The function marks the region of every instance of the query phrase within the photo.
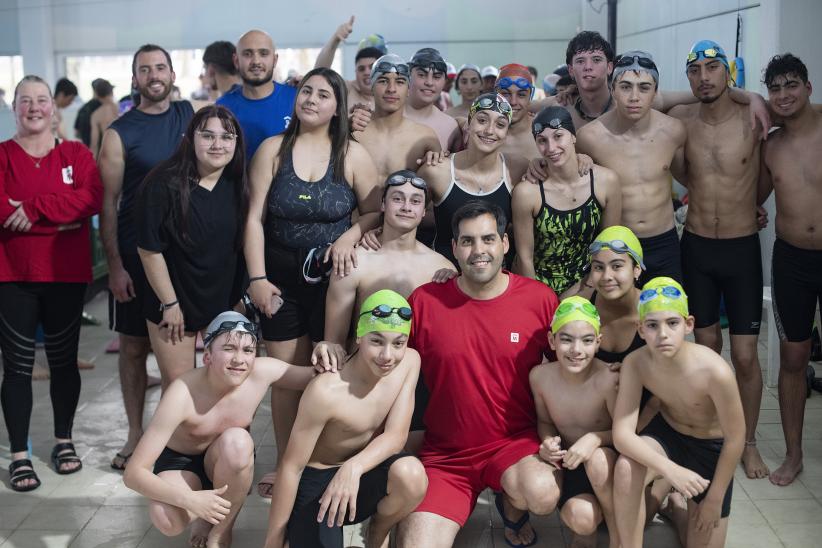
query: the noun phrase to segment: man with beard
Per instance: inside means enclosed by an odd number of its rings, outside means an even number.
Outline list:
[[[408,65],[411,69],[410,90],[409,99],[405,107],[406,117],[416,122],[429,126],[437,134],[442,150],[457,151],[461,144],[461,135],[456,121],[435,106],[444,88],[447,69],[447,65],[438,50],[431,48],[422,48],[414,54]]]
[[[770,481],[777,485],[789,485],[802,469],[802,433],[806,394],[806,368],[810,359],[813,318],[817,305],[822,299],[822,173],[817,151],[822,150],[822,115],[814,111],[809,100],[812,90],[806,65],[796,56],[787,53],[773,57],[766,68],[764,82],[768,90],[770,106],[775,115],[783,119],[780,129],[772,133],[763,147],[758,200],[762,204],[773,189],[776,197],[776,239],[773,248],[771,281],[776,322],[780,337],[779,403],[787,452],[783,464],[770,474]]]
[[[297,91],[293,87],[273,81],[273,73],[278,58],[272,38],[265,32],[258,30],[251,30],[244,34],[237,43],[234,61],[242,80],[242,86],[236,87],[218,99],[217,104],[227,107],[237,118],[243,130],[246,141],[247,157],[250,160],[262,141],[269,137],[282,133],[290,122]]]
[[[104,134],[98,161],[104,188],[103,205],[101,215],[101,236],[108,264],[110,296],[109,301],[109,328],[119,333],[119,374],[129,428],[128,439],[111,464],[112,468],[123,470],[143,432],[142,421],[147,376],[145,364],[150,345],[141,300],[145,292],[150,290],[137,252],[136,237],[137,230],[134,209],[137,192],[147,173],[174,152],[193,114],[193,107],[186,101],[172,102],[169,96],[175,77],[170,56],[166,50],[154,44],[146,44],[139,48],[133,58],[133,85],[140,94],[139,106],[130,110],[114,122]]]
[[[760,140],[749,124],[749,107],[732,101],[729,94],[730,70],[726,53],[715,41],[703,40],[694,44],[686,59],[686,72],[693,94],[699,100],[697,104],[677,106],[669,114],[681,120],[686,128],[685,158],[688,172],[686,176],[689,193],[689,209],[685,228],[681,241],[681,261],[685,288],[695,320],[695,340],[719,353],[722,347],[719,312],[720,299],[724,296],[729,324],[731,357],[742,398],[747,434],[742,460],[748,478],[762,478],[769,473],[757,449],[755,434],[762,394],[762,377],[758,359],[757,342],[762,311],[763,284],[757,213],[757,187],[760,163]]]

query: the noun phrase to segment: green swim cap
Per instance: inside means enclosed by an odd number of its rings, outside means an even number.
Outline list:
[[[593,326],[596,334],[598,335],[600,330],[600,318],[596,307],[588,300],[579,296],[572,296],[562,300],[555,311],[551,325],[551,332],[555,334],[564,326],[569,323],[575,321],[584,321]]]
[[[594,240],[589,247],[589,251],[592,256],[606,247],[617,253],[627,253],[634,259],[635,263],[645,270],[645,266],[643,260],[643,251],[639,240],[631,229],[624,226],[614,225],[603,230]]]
[[[681,285],[674,279],[667,277],[655,277],[644,285],[640,294],[638,308],[640,319],[641,322],[648,313],[659,311],[670,311],[675,312],[685,317],[689,317],[687,296]]]
[[[409,335],[411,328],[411,321],[412,314],[410,305],[406,299],[396,292],[391,290],[379,290],[368,297],[362,304],[357,324],[357,337],[361,337],[368,333],[375,332],[394,332]]]

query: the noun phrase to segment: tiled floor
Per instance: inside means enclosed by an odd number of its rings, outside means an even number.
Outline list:
[[[78,451],[84,462],[84,470],[77,475],[58,476],[47,465],[52,424],[47,382],[35,382],[35,404],[31,431],[35,466],[44,485],[33,493],[17,494],[7,487],[7,472],[0,472],[0,545],[4,548],[98,547],[113,548],[186,547],[186,537],[167,539],[150,526],[144,500],[123,486],[120,474],[109,468],[110,459],[125,438],[126,426],[119,389],[115,355],[102,353],[111,336],[105,327],[83,327],[81,357],[95,360],[96,369],[82,372],[83,389],[74,431]],[[804,437],[805,467],[797,482],[779,489],[766,480],[751,481],[737,470],[728,547],[758,548],[819,546],[822,535],[822,425],[822,395],[815,393],[807,403]],[[461,547],[505,547],[500,521],[486,492],[455,544]],[[763,398],[758,435],[763,456],[771,467],[777,467],[784,450],[775,389],[768,389]],[[235,547],[261,546],[267,524],[268,505],[256,495],[251,495],[241,513],[235,531]],[[273,466],[274,452],[269,405],[264,401],[251,429],[258,446],[257,477]],[[539,546],[562,547],[569,545],[569,534],[554,515],[533,520],[540,539]],[[672,527],[658,518],[647,531],[645,547],[679,547]],[[4,471],[8,465],[8,442],[4,428],[0,433],[0,466]],[[102,295],[86,308],[105,322],[107,309]],[[363,546],[358,528],[346,531],[349,545]],[[158,389],[149,391],[147,417],[159,398]],[[600,546],[607,546],[605,531],[600,533]],[[760,345],[761,360],[767,359],[763,341]]]

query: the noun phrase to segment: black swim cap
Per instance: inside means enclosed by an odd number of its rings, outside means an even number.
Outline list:
[[[575,136],[575,127],[571,116],[566,108],[559,106],[550,106],[541,110],[535,117],[532,123],[532,132],[535,137],[547,128],[557,129],[561,128],[571,132]]]
[[[437,72],[447,73],[447,66],[445,60],[437,49],[433,48],[422,48],[415,53],[413,57],[409,60],[408,65],[412,67],[419,67],[425,69],[433,68]]]

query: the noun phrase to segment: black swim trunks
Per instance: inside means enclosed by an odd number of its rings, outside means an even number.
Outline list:
[[[336,526],[328,527],[326,518],[320,524],[317,520],[320,505],[319,501],[339,468],[335,467],[324,469],[305,467],[301,477],[293,509],[287,527],[287,538],[291,547],[330,548],[344,548],[343,527]],[[390,457],[371,470],[361,476],[356,505],[356,517],[351,521],[346,514],[346,525],[362,522],[376,513],[378,504],[387,494],[387,485],[389,469],[397,459],[413,456],[408,453],[399,453]]]
[[[579,495],[586,494],[595,495],[594,491],[586,472],[584,464],[580,464],[576,469],[571,470],[567,469],[563,469],[562,478],[562,487],[558,505],[561,509],[569,499]]]
[[[781,340],[791,342],[806,342],[811,336],[814,316],[817,304],[822,302],[822,250],[810,250],[796,247],[777,237],[773,247],[771,283],[774,307],[775,323]]]
[[[758,233],[738,238],[722,239],[707,238],[685,231],[681,241],[682,265],[684,277],[684,288],[688,296],[690,313],[695,317],[695,326],[701,329],[719,322],[720,297],[724,297],[729,324],[729,333],[736,335],[755,335],[759,333],[762,313],[763,283],[760,246]]]
[[[156,474],[163,471],[172,470],[182,470],[194,473],[200,480],[202,490],[210,490],[214,488],[212,481],[206,473],[204,466],[205,453],[197,455],[187,455],[165,447],[155,463],[153,473]]]
[[[679,239],[675,227],[668,231],[654,236],[639,239],[643,252],[643,258],[646,268],[642,273],[639,280],[640,287],[655,277],[664,276],[672,278],[681,283],[683,279]]]
[[[711,481],[713,480],[717,464],[724,441],[722,438],[714,439],[705,439],[697,438],[683,434],[677,431],[658,413],[645,428],[640,432],[640,436],[647,436],[659,442],[669,459],[675,463],[688,469]],[[733,487],[733,479],[731,479],[724,496],[721,511],[721,518],[729,517]],[[692,498],[697,503],[702,501],[707,494],[707,490]]]

